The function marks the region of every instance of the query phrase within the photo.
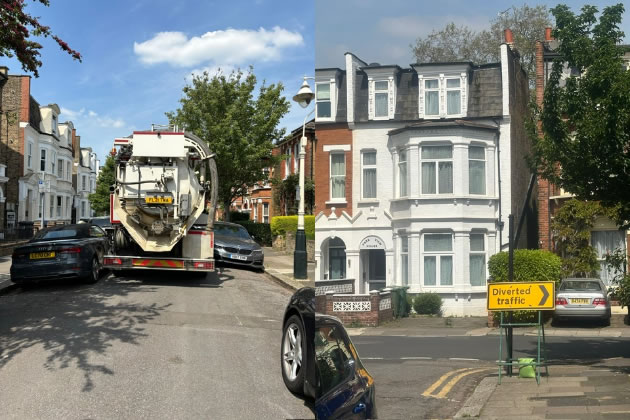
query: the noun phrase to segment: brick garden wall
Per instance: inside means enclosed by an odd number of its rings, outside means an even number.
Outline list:
[[[323,295],[316,296],[316,312],[338,317],[346,325],[357,323],[366,326],[376,327],[382,323],[393,319],[393,311],[391,303],[391,294],[389,291],[379,292],[374,291],[367,295],[336,294],[333,292],[328,292]]]

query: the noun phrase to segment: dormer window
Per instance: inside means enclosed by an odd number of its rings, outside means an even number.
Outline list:
[[[389,85],[388,81],[376,81],[374,84],[374,94],[375,114],[374,114],[376,118],[383,117],[388,117],[388,95]]]
[[[331,93],[331,83],[316,83],[316,100],[317,118],[331,118],[332,114]]]
[[[419,66],[414,68],[418,72],[419,90],[419,118],[425,118],[429,119],[438,118],[444,118],[465,117],[467,110],[467,73],[460,70],[455,73],[449,68],[444,68],[444,73],[433,70],[424,66]]]
[[[53,113],[52,118],[52,130],[51,128],[52,134],[56,134],[57,119],[55,115]]]
[[[461,114],[461,82],[459,78],[446,78],[446,87],[447,115],[457,115]]]
[[[424,81],[425,89],[425,116],[439,116],[439,79],[429,79]]]

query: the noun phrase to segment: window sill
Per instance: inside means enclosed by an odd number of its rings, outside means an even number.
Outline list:
[[[359,200],[357,204],[360,205],[367,205],[371,204],[374,205],[378,205],[380,204],[380,200],[378,199],[361,199],[363,200]]]
[[[347,201],[345,200],[333,200],[329,201],[326,201],[325,204],[328,205],[336,205],[334,204],[341,205],[347,205]]]

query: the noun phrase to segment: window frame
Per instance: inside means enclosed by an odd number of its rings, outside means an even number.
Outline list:
[[[453,146],[452,142],[447,144],[425,144],[420,146],[420,193],[421,195],[440,196],[449,196],[454,194],[454,184],[455,166],[454,164],[455,160],[453,156]],[[440,192],[440,180],[439,171],[440,163],[451,162],[451,192]],[[424,163],[434,163],[435,181],[435,192],[424,192],[423,174],[422,168]],[[423,158],[422,155],[423,148],[438,147],[445,147],[447,146],[451,148],[451,158]]]
[[[46,171],[47,155],[47,149],[45,148],[40,148],[40,172],[44,172]],[[42,168],[43,165],[43,170]]]
[[[50,173],[53,175],[56,175],[56,167],[57,155],[56,151],[53,150],[51,154],[51,169]]]
[[[454,234],[451,232],[430,232],[422,234],[422,256],[421,260],[422,264],[422,281],[423,287],[454,287],[455,271],[455,262],[454,239]],[[425,245],[426,237],[433,235],[446,235],[450,237],[450,251],[427,251]],[[442,284],[441,271],[441,263],[442,257],[450,257],[451,259],[451,284]],[[435,258],[435,284],[426,284],[427,280],[425,274],[425,258],[430,257]]]
[[[484,232],[480,232],[472,231],[469,235],[469,283],[471,287],[485,287],[487,284],[488,271],[487,266],[487,236]],[[471,269],[472,265],[471,263],[472,257],[477,257],[479,256],[483,256],[483,264],[484,268],[483,275],[483,280],[482,284],[474,285],[472,282],[472,274]],[[481,236],[483,239],[482,243],[483,247],[483,250],[472,250],[472,235]]]
[[[330,81],[315,82],[315,104],[316,112],[315,110],[316,119],[320,121],[330,121],[334,120],[333,99],[333,94],[334,84]],[[329,103],[330,115],[328,116],[319,116],[319,103]],[[319,95],[319,91],[318,87],[323,85],[328,85],[329,88],[328,93],[328,99],[320,99],[318,95]]]
[[[361,152],[361,198],[363,199],[372,200],[377,198],[378,194],[378,172],[377,157],[378,155],[376,149],[362,149]],[[374,197],[369,197],[365,195],[365,170],[374,170],[375,174]],[[375,164],[364,164],[364,154],[371,154],[373,153],[375,157]]]
[[[28,141],[27,152],[27,168],[32,169],[32,165],[33,149],[33,142]]]
[[[448,118],[456,117],[462,115],[462,95],[463,97],[462,81],[460,76],[455,77],[444,77],[444,101],[445,99],[444,107],[445,113]],[[448,107],[449,101],[448,96],[448,92],[453,92],[455,91],[459,92],[459,105],[458,103],[459,113],[450,114],[448,111]],[[448,88],[448,80],[456,80],[459,82],[459,86],[456,88]]]
[[[389,103],[390,83],[390,79],[374,79],[373,82],[373,120],[385,120],[390,119],[389,107]],[[376,100],[377,95],[383,95],[384,93],[386,100],[386,106],[384,115],[377,115],[377,111]],[[386,83],[386,89],[377,89],[377,83]]]
[[[440,95],[441,87],[440,78],[436,76],[434,77],[423,78],[424,87],[423,85],[424,92],[423,90],[424,95],[422,99],[424,106],[424,116],[433,118],[438,117],[439,119],[441,112],[440,113],[441,106]],[[438,105],[436,114],[428,114],[427,111],[427,100],[426,100],[428,92],[437,92],[437,103]],[[426,88],[426,81],[437,81],[437,88]]]
[[[57,159],[57,175],[58,179],[63,179],[64,169],[64,159]]]
[[[330,245],[329,243],[328,250],[328,280],[338,280],[345,279],[347,274],[346,268],[347,258],[346,248],[345,241],[343,245]],[[339,249],[343,250],[343,260],[341,265],[342,269],[342,276],[339,278],[335,278],[333,279],[331,275],[332,271],[331,269],[332,265],[333,258],[331,254],[331,250],[339,250]],[[335,256],[335,260],[336,259],[342,260],[340,256]]]
[[[487,196],[487,174],[486,167],[487,169],[486,148],[484,145],[474,144],[470,144],[468,147],[468,187],[468,191],[469,195],[482,196]],[[484,173],[482,186],[483,192],[479,193],[475,192],[475,193],[471,192],[472,188],[471,179],[471,162],[483,162]],[[483,150],[483,159],[475,158],[471,158],[470,149],[473,148],[478,148]]]
[[[56,200],[55,199],[56,196],[54,194],[50,194],[49,197],[49,219],[51,219],[51,221],[54,217],[55,211],[54,213],[55,204]]]
[[[329,154],[329,175],[330,179],[329,186],[330,190],[329,194],[330,202],[346,202],[347,197],[346,190],[347,170],[346,151],[330,151]],[[333,156],[343,155],[344,171],[344,175],[332,175],[333,161],[332,163]],[[333,177],[339,178],[343,176],[344,186],[344,193],[343,197],[333,197]]]
[[[63,196],[59,195],[57,195],[56,198],[56,216],[58,219],[62,218],[62,217],[63,211],[62,213],[63,205]]]
[[[399,254],[400,268],[400,279],[401,285],[405,286],[409,285],[409,237],[406,233],[400,235],[400,250]],[[406,270],[403,269],[406,267]]]

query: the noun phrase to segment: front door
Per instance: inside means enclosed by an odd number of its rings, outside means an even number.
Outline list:
[[[386,282],[386,263],[385,250],[379,249],[368,250],[368,271],[369,275],[368,279],[369,283],[369,290],[381,290],[385,288]]]

